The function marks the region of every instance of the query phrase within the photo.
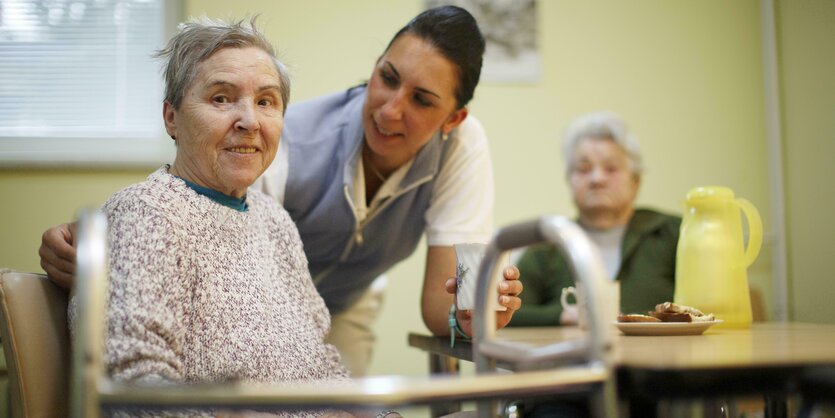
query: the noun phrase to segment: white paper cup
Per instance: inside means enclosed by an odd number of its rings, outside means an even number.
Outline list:
[[[474,309],[475,301],[475,295],[479,269],[486,250],[486,244],[476,243],[463,243],[454,245],[456,256],[456,277],[457,281],[456,308],[459,310],[470,310]],[[498,259],[493,273],[499,284],[503,279],[503,271],[509,264],[509,254],[505,251]],[[491,289],[491,297],[498,298],[497,286]],[[497,310],[504,311],[508,308],[504,306],[498,305]]]

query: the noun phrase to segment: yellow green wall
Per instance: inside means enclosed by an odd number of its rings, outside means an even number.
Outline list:
[[[40,272],[38,251],[41,241],[41,234],[48,227],[72,220],[79,209],[100,206],[109,195],[129,184],[142,181],[152,169],[137,169],[129,171],[66,169],[16,169],[12,170],[0,170],[0,196],[4,196],[0,208],[0,266],[25,271]]]
[[[831,296],[835,291],[835,243],[835,187],[831,184],[835,178],[835,75],[835,2],[822,0],[811,1],[807,0],[795,1],[786,0],[779,2],[778,13],[781,82],[783,101],[783,123],[785,166],[785,196],[787,215],[790,297],[793,317],[801,320],[817,322],[835,322],[835,309]]]
[[[649,0],[590,2],[579,0],[539,0],[538,25],[543,79],[530,84],[481,83],[471,108],[489,133],[496,178],[496,224],[503,225],[547,213],[574,215],[559,156],[558,137],[567,122],[582,113],[606,108],[623,114],[641,141],[647,168],[638,202],[677,213],[687,189],[697,185],[724,184],[756,204],[763,216],[768,241],[771,237],[766,147],[759,2],[754,0],[720,0],[686,1]],[[816,221],[833,212],[831,187],[822,186],[832,177],[833,144],[833,30],[823,23],[835,21],[832,1],[780,2],[777,15],[786,32],[781,40],[785,85],[787,196],[792,224],[789,228],[793,300],[797,318],[833,322],[833,307],[800,307],[801,301],[825,297],[815,287],[830,286],[833,268],[827,238],[835,235],[832,221]],[[303,1],[242,1],[202,0],[185,2],[186,14],[219,17],[261,13],[260,23],[294,73],[292,102],[356,85],[364,80],[392,34],[423,7],[419,0]],[[142,179],[153,167],[126,171],[74,170],[0,170],[0,223],[0,266],[39,271],[37,252],[41,233],[48,226],[69,220],[79,207],[100,204],[114,190]],[[377,325],[380,342],[373,373],[420,374],[426,371],[425,355],[406,347],[407,331],[425,331],[417,313],[425,250],[392,269],[386,306]],[[750,273],[752,282],[770,295],[770,245]]]

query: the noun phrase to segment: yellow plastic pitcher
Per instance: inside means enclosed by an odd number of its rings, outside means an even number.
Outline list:
[[[747,269],[757,257],[762,244],[762,222],[758,211],[749,201],[735,196],[733,191],[725,187],[696,187],[688,192],[677,250],[675,302],[697,308],[706,313],[713,313],[716,318],[725,321],[718,327],[731,328],[749,328],[752,321],[751,304],[747,276]],[[743,242],[743,234],[740,210],[746,217],[749,231],[747,248]]]

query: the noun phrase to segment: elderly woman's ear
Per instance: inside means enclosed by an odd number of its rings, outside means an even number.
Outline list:
[[[173,106],[166,100],[163,104],[163,118],[166,130],[171,139],[176,141],[176,124],[174,116],[175,114],[175,110]]]

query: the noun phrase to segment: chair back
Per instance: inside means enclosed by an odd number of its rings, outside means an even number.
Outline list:
[[[70,340],[67,322],[68,293],[48,280],[45,275],[19,272],[0,268],[0,331],[9,374],[10,399],[12,415],[16,417],[34,418],[67,417],[68,413],[70,356]]]

